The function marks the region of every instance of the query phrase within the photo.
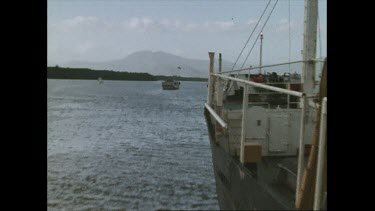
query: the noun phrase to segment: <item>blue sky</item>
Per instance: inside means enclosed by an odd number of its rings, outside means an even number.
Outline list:
[[[234,62],[241,50],[268,2],[268,0],[191,0],[122,0],[48,0],[48,22],[47,26],[48,36],[48,56],[49,66],[73,60],[96,61],[103,61],[123,58],[132,53],[143,50],[162,51],[189,58],[208,60],[207,51],[222,52],[223,59]],[[264,37],[263,53],[264,63],[284,62],[289,60],[288,0],[279,0],[276,7],[263,31]],[[301,59],[303,28],[304,0],[290,0],[291,49],[291,60]],[[322,44],[318,44],[318,56],[321,48],[322,56],[326,56],[326,0],[319,0],[319,15]],[[245,50],[245,54],[240,59],[238,63],[242,64],[259,31],[276,0],[272,0],[266,13]],[[259,57],[259,43],[257,43],[245,66],[258,63]]]

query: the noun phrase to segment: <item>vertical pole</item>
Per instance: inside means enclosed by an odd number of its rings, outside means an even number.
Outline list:
[[[302,182],[302,178],[304,171],[305,167],[304,162],[304,149],[305,129],[306,115],[308,111],[308,103],[307,96],[311,96],[314,94],[315,78],[315,64],[314,60],[316,56],[316,49],[317,27],[318,0],[305,0],[304,28],[303,52],[303,77],[302,75],[303,92],[306,94],[300,100],[302,104],[301,115],[300,141],[299,148],[298,171],[297,176],[296,199],[296,207],[301,209],[301,202],[304,195],[304,190],[305,186],[303,186]],[[311,151],[310,156],[311,158]]]
[[[315,62],[313,61],[316,57],[316,52],[317,30],[317,26],[318,4],[318,0],[305,0],[305,13],[304,36],[303,59],[304,63],[303,64],[303,75],[302,79],[303,87],[303,92],[309,96],[313,94],[315,83]]]
[[[290,95],[288,95],[288,100],[287,104],[288,103],[287,107],[289,110],[290,106]],[[290,84],[290,79],[289,82],[289,83],[287,84],[289,91],[291,87]]]
[[[316,176],[317,180],[315,187],[314,208],[314,210],[318,210],[321,208],[322,190],[322,186],[324,162],[324,158],[326,142],[326,122],[327,106],[326,108],[327,102],[327,97],[323,98],[322,109],[320,125],[321,126],[320,130],[319,139],[319,150],[318,155],[317,172]]]
[[[217,106],[222,106],[222,98],[223,94],[222,85],[222,81],[220,77],[216,77],[217,81]],[[222,56],[220,52],[219,54],[219,69],[218,71],[220,75],[222,71]]]
[[[291,63],[290,65],[291,59],[291,31],[290,16],[290,0],[288,0],[288,26],[289,34],[288,32],[289,38],[289,75],[291,71]]]
[[[301,114],[300,135],[299,140],[299,146],[298,165],[297,176],[296,195],[296,199],[298,199],[300,193],[300,189],[304,167],[304,153],[305,146],[304,142],[305,130],[305,117],[306,109],[308,105],[306,96],[302,96],[300,102],[301,100],[302,105]]]
[[[297,199],[296,208],[299,209],[312,209],[314,205],[314,195],[316,179],[317,161],[318,150],[319,144],[319,136],[321,127],[320,123],[322,108],[320,105],[316,114],[316,120],[317,124],[315,124],[315,129],[313,134],[313,138],[311,148],[309,155],[309,159],[305,168],[304,172],[300,186],[300,193]],[[322,105],[323,103],[323,98],[327,96],[327,66],[326,59],[322,71],[322,77],[320,83],[320,87],[318,99],[319,104]],[[324,174],[324,182],[326,182],[325,178],[326,178]],[[326,167],[324,164],[324,168]]]
[[[209,52],[209,56],[210,62],[209,70],[208,85],[208,89],[207,104],[211,106],[212,100],[213,87],[214,81],[213,83],[214,77],[214,76],[210,75],[214,73],[214,52]]]
[[[215,77],[216,93],[216,112],[221,118],[222,116],[222,108],[223,102],[222,98],[223,92],[222,83],[222,79],[219,77]],[[221,125],[217,124],[215,126],[215,135],[217,136],[221,136],[223,133],[223,129]],[[221,74],[222,68],[222,57],[220,52],[219,55],[219,68],[218,73]],[[216,140],[219,140],[219,137],[216,137]]]
[[[246,118],[248,103],[248,85],[246,84],[244,84],[243,95],[242,116],[241,135],[240,154],[240,162],[243,163],[244,163],[244,144],[246,136],[246,129],[245,131],[246,125]]]
[[[263,38],[263,34],[261,31],[260,38],[260,43],[261,41],[260,48],[260,62],[259,66],[260,66],[259,70],[259,74],[262,74],[262,48]]]

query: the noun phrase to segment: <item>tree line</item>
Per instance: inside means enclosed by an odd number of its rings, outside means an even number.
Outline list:
[[[147,81],[153,81],[157,80],[156,77],[147,73],[139,73],[123,72],[119,72],[108,70],[93,70],[86,68],[69,68],[54,66],[56,67],[47,67],[47,78],[52,79],[89,79],[96,80],[100,77],[104,80],[124,80]]]
[[[172,78],[176,80],[183,81],[207,81],[207,78],[188,77],[172,76],[167,76],[159,75],[155,76],[148,73],[123,72],[119,72],[110,70],[94,70],[86,68],[74,68],[54,66],[55,67],[47,67],[47,79],[81,79],[96,80],[101,77],[104,80],[122,80],[145,81],[150,81],[165,80],[169,78]]]

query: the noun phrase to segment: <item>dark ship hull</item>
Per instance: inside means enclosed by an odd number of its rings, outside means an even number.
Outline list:
[[[170,80],[166,80],[168,81],[164,81],[162,84],[163,91],[164,90],[178,90],[180,85],[180,82],[178,81]]]
[[[171,85],[162,85],[163,90],[178,90],[179,88],[179,87]]]
[[[295,174],[289,170],[285,170],[280,163],[290,164],[288,166],[296,166],[296,157],[274,158],[269,160],[263,159],[258,164],[245,166],[240,163],[239,160],[227,153],[221,146],[216,143],[214,125],[212,124],[209,112],[205,109],[205,116],[208,128],[210,143],[212,151],[213,166],[216,184],[216,188],[219,205],[221,210],[293,210],[295,206],[294,204],[295,198],[295,184],[289,181],[295,180]]]

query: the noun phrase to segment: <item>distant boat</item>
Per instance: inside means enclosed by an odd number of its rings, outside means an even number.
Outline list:
[[[162,86],[163,90],[175,90],[179,89],[180,83],[180,82],[173,79],[169,79],[165,80],[163,83],[162,81]]]
[[[103,81],[101,77],[98,78],[98,83],[101,84],[103,83]]]

